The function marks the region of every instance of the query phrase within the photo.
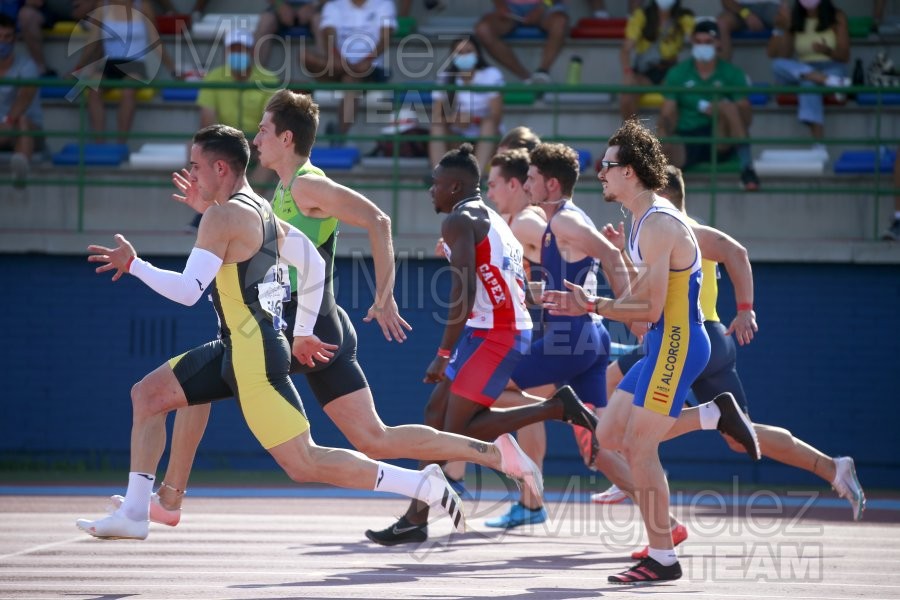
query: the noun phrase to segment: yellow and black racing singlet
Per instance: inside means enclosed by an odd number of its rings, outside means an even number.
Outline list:
[[[326,262],[325,288],[320,311],[322,315],[328,314],[335,306],[333,286],[333,277],[334,259],[339,222],[335,217],[315,218],[304,215],[296,205],[290,191],[294,180],[298,177],[308,174],[318,175],[324,177],[325,172],[308,161],[296,170],[294,177],[286,188],[279,182],[272,200],[272,207],[276,216],[289,223],[305,234],[317,248],[321,256]],[[291,289],[293,293],[297,291],[297,271],[292,265],[289,269]]]
[[[705,321],[720,321],[716,308],[718,293],[718,278],[719,276],[718,263],[710,259],[703,258],[701,262],[701,268],[703,275],[700,290],[700,305]],[[696,220],[688,216],[686,219],[691,225],[695,225],[699,224]]]
[[[260,331],[264,339],[275,338],[280,334],[273,326],[273,317],[260,304],[258,285],[273,277],[276,261],[278,240],[275,217],[269,207],[252,200],[248,195],[238,193],[229,199],[244,203],[258,212],[262,223],[264,235],[261,247],[252,257],[245,261],[237,263],[223,264],[215,278],[215,284],[211,293],[214,306],[219,318],[221,333],[221,337],[225,339],[238,335],[243,336],[256,335],[256,330]]]

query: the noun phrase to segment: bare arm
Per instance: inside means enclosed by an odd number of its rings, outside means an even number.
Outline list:
[[[531,210],[526,210],[521,213],[513,220],[511,228],[514,235],[523,246],[525,251],[526,258],[533,263],[540,263],[541,246],[544,233],[546,229],[546,221],[540,217],[537,213]]]
[[[381,327],[386,339],[401,341],[407,339],[404,329],[411,330],[411,326],[401,317],[393,295],[394,279],[394,259],[390,218],[366,197],[327,178],[309,175],[295,179],[291,189],[292,196],[297,206],[303,213],[316,217],[333,217],[344,223],[364,229],[368,232],[374,262],[376,281],[375,300],[364,319],[367,323],[375,319]]]
[[[630,285],[630,277],[622,258],[621,252],[603,235],[595,228],[591,226],[580,218],[563,213],[554,220],[554,233],[557,237],[561,246],[579,253],[599,259],[605,276],[615,296],[621,298],[629,295]]]

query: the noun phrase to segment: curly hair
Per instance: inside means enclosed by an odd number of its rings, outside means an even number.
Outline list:
[[[647,189],[656,190],[663,188],[667,182],[666,168],[668,161],[660,142],[653,132],[642,124],[636,119],[629,119],[610,137],[608,142],[609,146],[618,146],[618,161],[624,165],[631,166],[640,181]]]
[[[545,178],[555,178],[560,182],[560,186],[563,196],[571,197],[580,172],[579,154],[572,148],[566,145],[558,143],[540,143],[530,153],[531,162]]]

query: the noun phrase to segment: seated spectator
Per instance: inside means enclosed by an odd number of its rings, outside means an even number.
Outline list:
[[[610,19],[610,14],[606,7],[606,0],[587,0],[587,3],[590,9],[592,18],[599,19]],[[628,0],[627,7],[629,14],[633,13],[640,5],[640,0]]]
[[[720,55],[723,59],[731,61],[732,56],[732,32],[752,31],[759,32],[775,28],[775,20],[783,0],[722,0],[723,12],[718,16],[717,20],[721,36],[721,46]]]
[[[271,48],[272,39],[286,29],[293,27],[307,27],[314,37],[317,31],[321,7],[327,0],[268,0],[269,5],[260,15],[255,35],[258,44],[256,50],[258,63],[262,65],[267,65]]]
[[[629,17],[620,54],[624,85],[633,86],[657,85],[661,83],[669,69],[678,61],[679,55],[684,48],[694,26],[694,16],[690,10],[682,7],[680,0],[652,0],[643,8],[637,8]],[[620,114],[623,120],[631,119],[638,111],[639,94],[622,93],[619,97],[620,101]]]
[[[43,50],[43,29],[50,29],[59,21],[81,21],[96,5],[96,0],[26,0],[18,14],[18,26],[27,49],[41,76],[56,76],[56,72],[47,67]]]
[[[42,112],[36,87],[22,87],[5,84],[0,87],[0,150],[14,152],[10,162],[14,184],[18,187],[23,185],[29,169],[29,165],[34,153],[36,137],[19,133],[40,130],[42,123]],[[7,15],[0,15],[0,79],[32,79],[37,77],[38,70],[31,58],[24,54],[15,54],[15,21]]]
[[[321,43],[314,46],[308,43],[301,54],[301,62],[309,75],[322,82],[358,83],[367,82],[384,82],[388,79],[383,52],[388,48],[392,31],[397,27],[396,9],[393,0],[330,0],[323,6],[320,24]],[[337,129],[331,124],[325,128],[327,133],[336,133],[343,137],[351,128],[355,117],[358,92],[345,90],[339,110]]]
[[[478,40],[490,55],[501,65],[510,71],[521,80],[536,83],[550,83],[549,71],[559,54],[565,40],[568,18],[564,2],[557,0],[495,0],[495,10],[483,16],[476,26],[475,31]],[[537,26],[547,33],[547,39],[543,42],[541,62],[533,73],[522,64],[510,46],[502,38],[520,25]]]
[[[891,225],[882,237],[883,240],[894,241],[900,241],[900,148],[897,148],[897,152],[894,163],[893,174],[894,200],[894,213]]]
[[[200,128],[220,122],[241,130],[251,139],[263,117],[265,107],[270,98],[281,87],[277,75],[254,63],[254,35],[247,29],[232,29],[225,35],[225,64],[211,70],[203,79],[203,83],[256,83],[253,87],[241,89],[215,88],[202,88],[196,101],[200,109]],[[270,178],[268,174],[273,172],[257,167],[257,148],[251,144],[251,181],[255,183],[267,182]]]
[[[745,94],[715,94],[716,87],[746,87],[748,79],[742,70],[717,56],[718,40],[718,27],[714,21],[701,21],[695,25],[692,36],[692,58],[678,63],[670,69],[664,81],[665,86],[683,88],[685,91],[667,92],[658,121],[659,137],[713,137],[712,115],[717,112],[718,126],[716,136],[749,140],[749,128],[752,117],[750,103]],[[666,141],[662,146],[672,165],[683,169],[712,159],[710,141],[692,143],[674,143]],[[752,157],[749,142],[745,141],[735,145],[719,144],[717,148],[718,161],[726,160],[736,153],[741,167],[741,181],[745,190],[754,191],[759,188],[759,181],[752,165]]]
[[[161,43],[155,26],[156,18],[151,5],[140,0],[108,0],[92,14],[103,26],[91,27],[89,40],[73,73],[80,72],[87,67],[91,71],[96,71],[101,64],[103,72],[88,72],[89,77],[117,81],[129,79],[146,83],[155,77],[160,59],[173,75],[177,75],[175,64]],[[133,122],[138,87],[123,87],[121,91],[116,129],[119,143],[125,143]],[[109,88],[88,89],[88,108],[91,127],[96,134],[98,142],[104,142],[105,122],[104,92]]]
[[[423,4],[426,10],[431,11],[439,11],[446,8],[448,0],[423,0]],[[412,8],[412,0],[399,0],[397,10],[400,17],[407,17],[411,16]]]
[[[499,135],[503,111],[503,100],[499,91],[478,91],[458,90],[454,91],[433,91],[432,96],[432,114],[431,135],[437,137],[455,134],[460,136],[460,142],[473,140],[480,137],[495,137]],[[451,45],[451,62],[447,70],[438,75],[438,83],[462,85],[501,85],[505,82],[500,71],[486,62],[476,39],[472,36],[464,36],[453,41]],[[486,170],[496,144],[494,140],[479,139],[476,144],[476,157],[482,170]],[[436,165],[448,150],[449,144],[447,139],[432,139],[429,143],[429,157],[432,165]]]
[[[788,85],[842,87],[849,86],[851,82],[847,74],[847,67],[850,57],[850,47],[847,17],[844,12],[836,8],[832,0],[794,0],[790,15],[785,6],[777,18],[776,27],[768,46],[769,56],[773,58],[772,69],[777,82]],[[817,142],[824,138],[824,96],[820,93],[798,94],[798,119],[809,127],[817,147],[824,152],[826,147]]]
[[[541,141],[538,135],[529,128],[524,126],[518,126],[507,132],[501,139],[498,145],[497,152],[499,153],[506,150],[519,149],[525,149],[529,152],[535,148]]]

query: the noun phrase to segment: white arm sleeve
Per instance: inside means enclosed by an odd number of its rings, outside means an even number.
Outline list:
[[[313,330],[318,316],[324,292],[326,268],[325,262],[312,242],[299,230],[289,225],[289,231],[282,244],[281,251],[282,258],[298,269],[298,308],[293,332],[295,337],[305,337],[313,334]]]
[[[138,278],[159,294],[173,301],[189,306],[197,302],[216,275],[223,262],[218,256],[206,250],[194,247],[189,256],[183,273],[159,269],[148,262],[135,257],[130,266],[129,272]]]

